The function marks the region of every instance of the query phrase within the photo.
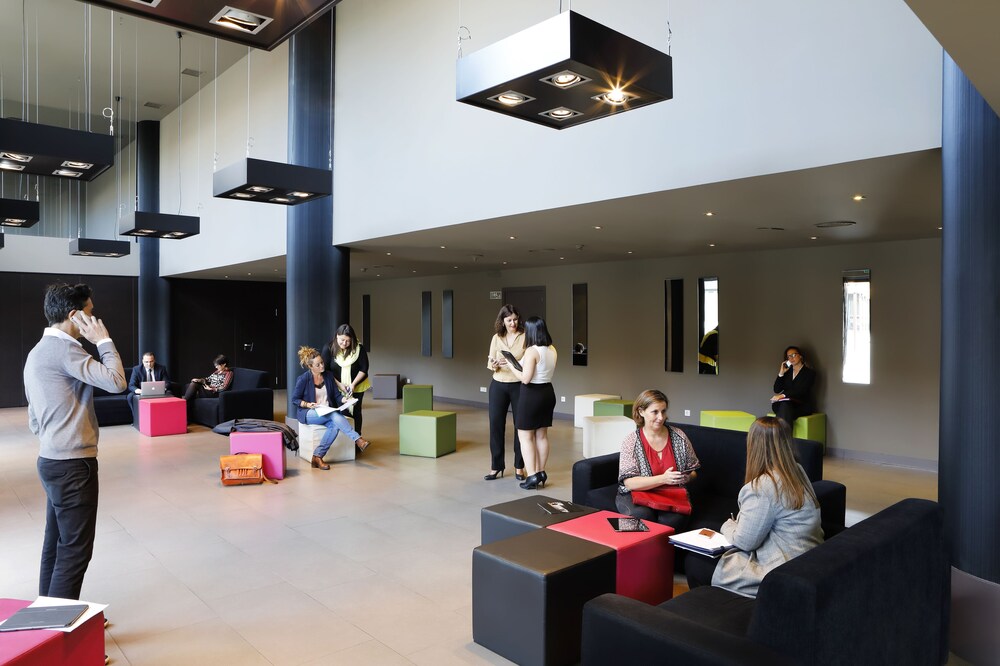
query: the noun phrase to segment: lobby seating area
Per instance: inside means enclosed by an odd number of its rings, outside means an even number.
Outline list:
[[[531,494],[518,488],[511,474],[491,483],[481,480],[489,461],[487,410],[456,404],[437,405],[457,413],[457,452],[437,459],[398,455],[399,401],[379,400],[366,403],[364,435],[374,443],[357,462],[335,465],[329,473],[312,470],[307,462],[288,455],[286,476],[278,486],[220,487],[217,456],[229,453],[229,440],[195,424],[182,436],[147,440],[129,425],[102,428],[100,448],[102,494],[95,554],[83,588],[84,599],[108,603],[107,651],[116,666],[212,662],[219,664],[502,664],[510,662],[472,641],[472,552],[481,542],[481,508],[516,500],[571,497],[571,467],[582,458],[582,432],[568,420],[557,419],[551,431],[550,479],[543,492]],[[33,599],[37,591],[37,570],[44,518],[44,496],[34,468],[38,441],[27,432],[25,408],[0,409],[0,527],[5,537],[0,562],[5,598]],[[846,525],[852,525],[906,497],[936,498],[937,477],[934,473],[828,458],[823,461],[823,478],[847,485]],[[695,426],[684,425],[706,465],[708,444],[700,448]],[[284,415],[286,393],[276,391],[273,406],[279,421]],[[675,578],[675,587],[683,591],[683,578]]]
[[[267,372],[251,369],[234,367],[231,388],[219,394],[218,398],[196,398],[194,402],[193,421],[204,426],[213,427],[227,421],[240,418],[274,419],[273,400],[274,392]]]

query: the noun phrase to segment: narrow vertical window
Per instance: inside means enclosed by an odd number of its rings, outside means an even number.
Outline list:
[[[699,368],[699,374],[718,375],[720,354],[719,341],[719,280],[716,276],[699,278],[699,348],[698,352]]]
[[[842,378],[845,383],[871,384],[871,332],[870,309],[871,290],[870,271],[866,269],[845,271],[843,275],[843,369]]]

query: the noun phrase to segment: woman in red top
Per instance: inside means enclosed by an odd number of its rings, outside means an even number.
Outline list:
[[[686,526],[691,512],[690,502],[685,486],[695,475],[700,464],[690,441],[680,429],[666,425],[667,398],[660,390],[645,390],[633,402],[633,418],[638,428],[622,441],[619,468],[619,484],[616,506],[621,513],[671,526],[680,532]]]

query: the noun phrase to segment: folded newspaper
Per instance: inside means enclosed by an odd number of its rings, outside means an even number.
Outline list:
[[[718,557],[733,546],[723,534],[709,529],[698,529],[687,532],[670,536],[669,541],[677,547],[712,557]]]

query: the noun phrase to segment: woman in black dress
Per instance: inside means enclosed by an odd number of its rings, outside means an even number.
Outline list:
[[[799,347],[793,345],[786,348],[783,361],[779,367],[778,375],[773,386],[774,394],[771,399],[772,410],[791,427],[797,417],[811,414],[815,411],[812,395],[816,374],[814,370],[807,365]]]
[[[549,452],[547,429],[551,427],[556,400],[551,381],[557,361],[557,354],[544,320],[538,317],[529,317],[525,322],[525,352],[520,362],[522,369],[518,370],[511,365],[510,369],[522,384],[514,419],[520,441],[526,469],[528,476],[519,486],[525,489],[535,489],[539,486],[544,486],[547,479],[545,468]]]

